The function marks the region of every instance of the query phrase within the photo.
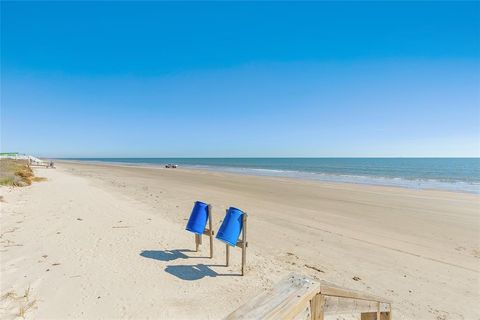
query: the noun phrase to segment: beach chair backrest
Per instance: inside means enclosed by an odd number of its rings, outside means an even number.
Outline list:
[[[198,234],[202,234],[204,233],[208,218],[208,204],[200,201],[196,201],[193,208],[189,219],[185,230]]]
[[[231,246],[236,246],[238,239],[243,228],[243,218],[244,212],[239,209],[234,207],[230,207],[227,211],[225,217],[219,230],[218,230],[216,238],[222,241]]]

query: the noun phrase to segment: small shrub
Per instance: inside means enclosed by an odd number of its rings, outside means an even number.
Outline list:
[[[33,182],[45,181],[47,179],[40,177],[35,177],[33,171],[29,166],[27,161],[23,160],[5,159],[0,159],[0,185],[9,186],[16,186],[21,187],[31,185],[32,181]]]

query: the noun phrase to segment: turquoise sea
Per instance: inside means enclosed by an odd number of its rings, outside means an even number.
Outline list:
[[[184,167],[262,176],[275,176],[334,182],[341,182],[393,186],[424,189],[437,189],[476,193],[480,193],[480,158],[68,158],[72,160],[117,163],[132,165],[162,165],[172,163]]]

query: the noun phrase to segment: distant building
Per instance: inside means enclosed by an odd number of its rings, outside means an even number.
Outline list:
[[[32,164],[40,164],[42,165],[46,163],[42,160],[33,156],[24,154],[21,154],[17,152],[6,152],[4,153],[0,153],[0,159],[8,159],[23,160],[27,160]]]
[[[5,153],[0,153],[0,158],[4,158],[17,159],[23,157],[21,156],[20,156],[18,152],[3,152]]]

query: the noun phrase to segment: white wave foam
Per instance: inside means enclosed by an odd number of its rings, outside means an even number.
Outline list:
[[[340,183],[349,183],[386,186],[401,187],[413,189],[432,189],[473,193],[480,194],[480,183],[469,183],[461,181],[449,182],[432,179],[408,179],[400,177],[382,177],[372,176],[350,175],[340,175],[324,173],[319,173],[299,171],[283,170],[272,169],[252,168],[226,167],[200,165],[188,166],[192,168],[204,169],[212,171],[217,171],[259,176],[267,176],[314,180],[327,182]]]

